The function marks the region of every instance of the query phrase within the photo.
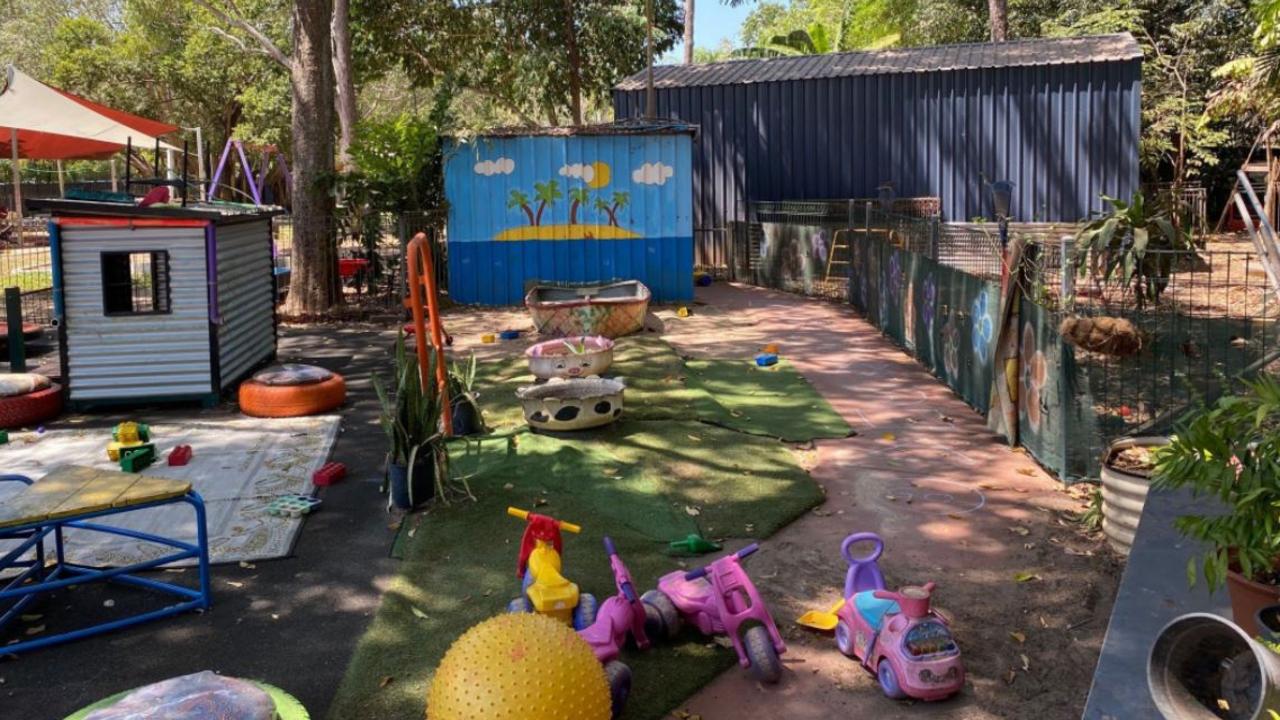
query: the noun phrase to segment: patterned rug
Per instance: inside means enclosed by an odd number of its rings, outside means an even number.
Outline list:
[[[178,425],[152,425],[152,437],[162,458],[143,474],[189,481],[205,501],[212,563],[269,559],[289,555],[303,520],[270,516],[264,510],[273,499],[284,494],[312,493],[311,474],[327,460],[341,422],[337,416],[312,417],[264,420],[244,417],[214,422],[195,421]],[[0,447],[0,473],[25,475],[37,480],[57,465],[72,464],[118,470],[118,465],[107,459],[106,446],[111,434],[108,429],[68,430],[12,434],[10,443]],[[95,566],[120,566],[159,557],[167,552],[163,547],[122,537],[69,530],[65,539],[70,561]],[[194,515],[188,504],[177,504],[111,516],[104,524],[193,541],[196,537]],[[169,450],[180,444],[192,445],[193,456],[188,466],[170,467],[165,462]],[[0,503],[23,489],[20,483],[0,482]],[[0,556],[6,545],[0,542]]]

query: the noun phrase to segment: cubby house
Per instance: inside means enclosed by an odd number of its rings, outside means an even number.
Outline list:
[[[273,360],[276,352],[275,294],[272,250],[271,211],[249,206],[207,205],[144,208],[107,203],[64,200],[38,201],[38,206],[52,213],[49,231],[52,262],[54,315],[60,336],[63,383],[69,404],[78,407],[170,401],[198,401],[210,406],[255,369]]]

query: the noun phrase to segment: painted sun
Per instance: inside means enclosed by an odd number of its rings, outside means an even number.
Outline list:
[[[595,189],[602,188],[609,184],[611,177],[611,171],[609,165],[601,161],[592,162],[592,175],[591,180],[585,183],[588,188]]]

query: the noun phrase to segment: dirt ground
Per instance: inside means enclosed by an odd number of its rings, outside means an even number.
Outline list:
[[[678,318],[671,309],[657,309],[650,326],[686,356],[749,357],[767,342],[780,343],[781,351],[858,431],[858,436],[794,448],[826,490],[828,502],[768,540],[746,566],[769,603],[789,645],[783,682],[763,688],[738,669],[726,673],[675,711],[674,718],[751,718],[914,717],[1075,719],[1081,715],[1119,579],[1119,565],[1097,533],[1086,532],[1074,518],[1085,508],[1085,488],[1067,492],[1026,454],[1010,449],[986,429],[981,417],[847,307],[758,289],[719,284],[700,291],[691,318]],[[894,702],[882,697],[873,678],[837,651],[831,637],[801,628],[793,620],[806,610],[827,607],[836,601],[846,568],[837,549],[847,533],[869,530],[880,533],[887,545],[881,564],[890,585],[937,581],[936,605],[952,618],[969,675],[962,696],[937,705]],[[455,350],[492,356],[521,350],[526,342],[479,344],[480,333],[528,328],[527,316],[520,312],[488,311],[448,317]]]

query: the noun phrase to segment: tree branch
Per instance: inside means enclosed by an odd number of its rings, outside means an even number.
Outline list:
[[[210,12],[220,21],[227,25],[240,29],[254,39],[261,48],[261,52],[275,61],[288,71],[292,71],[292,61],[275,43],[256,27],[242,16],[232,3],[229,8],[216,6],[207,0],[193,0],[196,4]],[[219,29],[211,28],[218,34],[230,39],[243,49],[248,51],[245,43],[238,38],[234,38],[228,33]]]

